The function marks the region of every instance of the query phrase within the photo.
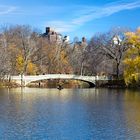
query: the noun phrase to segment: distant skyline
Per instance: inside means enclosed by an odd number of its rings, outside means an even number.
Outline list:
[[[140,0],[115,0],[117,1],[109,0],[100,0],[96,1],[92,0],[70,0],[72,1],[64,0],[41,0],[37,1],[33,0],[26,0],[22,1],[14,0],[0,0],[0,24],[25,24],[30,25],[39,29],[43,32],[45,32],[45,27],[48,26],[53,28],[64,35],[69,35],[72,40],[76,36],[80,38],[83,36],[90,38],[97,32],[104,32],[114,27],[129,27],[134,29],[140,26],[140,17],[139,19],[140,11]]]

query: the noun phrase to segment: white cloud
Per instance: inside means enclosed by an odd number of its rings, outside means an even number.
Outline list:
[[[129,10],[133,9],[138,8],[140,7],[140,0],[135,1],[133,0],[133,2],[123,2],[128,0],[120,0],[122,1],[111,3],[110,3],[101,7],[84,5],[80,5],[60,6],[53,6],[48,5],[38,6],[33,6],[19,7],[7,5],[0,5],[0,17],[4,17],[3,18],[5,22],[6,21],[9,19],[5,16],[9,16],[10,15],[13,19],[19,17],[24,17],[21,19],[25,19],[25,22],[27,16],[32,19],[34,18],[34,21],[36,21],[36,19],[40,19],[39,23],[38,24],[40,25],[42,21],[40,20],[47,20],[48,22],[43,23],[43,29],[46,25],[54,28],[59,32],[70,32],[74,31],[85,24],[86,23],[92,21],[96,19],[103,18],[114,14],[118,12],[120,12],[124,10]],[[55,18],[57,20],[52,20]],[[2,22],[2,18],[1,19]]]
[[[17,8],[13,6],[10,6],[0,5],[0,15],[6,15],[15,11]]]
[[[68,32],[73,31],[78,28],[78,27],[83,25],[88,22],[93,20],[106,17],[121,11],[125,10],[129,10],[133,9],[138,8],[140,7],[140,1],[125,3],[120,1],[121,2],[113,3],[109,4],[102,7],[84,6],[78,6],[77,9],[79,10],[74,11],[76,16],[77,17],[72,17],[74,18],[68,21],[62,21],[58,20],[52,21],[47,22],[47,25],[49,25],[55,28],[57,31],[62,32]],[[82,9],[84,10],[81,10]]]
[[[47,26],[48,25],[53,28],[58,32],[68,32],[72,31],[76,29],[76,26],[77,24],[67,22],[63,21],[60,21],[56,20],[58,21],[53,21],[47,22]]]

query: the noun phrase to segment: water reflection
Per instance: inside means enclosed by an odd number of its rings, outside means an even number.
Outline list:
[[[58,139],[65,140],[102,140],[100,139],[109,140],[117,139],[119,140],[123,140],[127,139],[132,140],[140,138],[140,94],[138,91],[122,90],[96,89],[62,89],[64,90],[50,89],[24,88],[20,89],[6,89],[0,90],[0,139],[5,140],[16,140],[14,139],[26,140],[30,139],[35,140],[37,139],[42,140],[54,140]]]
[[[130,90],[126,90],[125,95],[125,100],[128,102],[125,102],[124,107],[125,107],[126,119],[127,123],[128,131],[133,132],[133,136],[139,136],[140,139],[140,92],[138,91]]]

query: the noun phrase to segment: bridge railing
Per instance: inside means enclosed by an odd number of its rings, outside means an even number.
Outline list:
[[[85,76],[79,75],[65,74],[47,74],[45,75],[32,75],[26,76],[22,75],[21,77],[21,75],[15,76],[11,76],[11,79],[15,80],[24,79],[28,80],[31,79],[29,80],[38,79],[46,79],[44,78],[49,79],[49,78],[52,79],[56,79],[54,78],[59,79],[59,78],[63,79],[61,78],[68,79],[84,79],[82,78],[86,79],[99,80],[108,80],[108,77],[106,76]]]

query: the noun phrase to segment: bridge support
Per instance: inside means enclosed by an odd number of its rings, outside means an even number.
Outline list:
[[[25,87],[26,86],[25,79],[24,75],[22,73],[21,76],[21,84],[20,82],[21,87]]]

